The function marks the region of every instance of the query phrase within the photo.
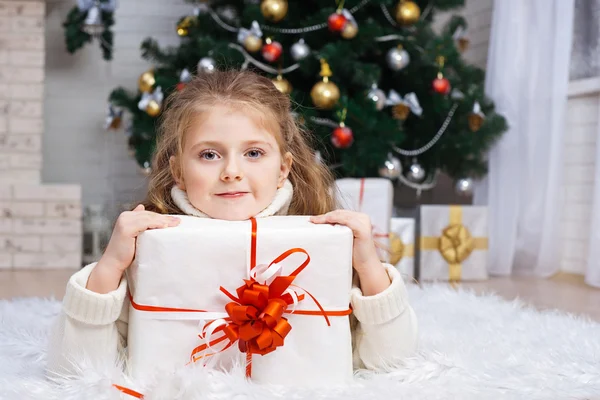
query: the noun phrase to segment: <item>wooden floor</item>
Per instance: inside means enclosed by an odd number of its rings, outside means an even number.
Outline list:
[[[558,309],[580,315],[586,315],[600,322],[600,289],[594,288],[585,284],[582,276],[561,273],[549,279],[543,279],[527,277],[493,278],[487,281],[462,283],[458,286],[472,289],[479,293],[493,292],[509,300],[518,298],[541,309]],[[65,287],[70,275],[75,271],[55,270],[32,271],[28,270],[0,270],[0,299],[9,299],[15,297],[24,297],[33,296],[46,297],[53,296],[60,300],[64,295]]]

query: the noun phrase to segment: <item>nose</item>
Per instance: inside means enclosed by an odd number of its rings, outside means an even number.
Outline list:
[[[223,170],[221,174],[221,180],[225,182],[238,181],[243,178],[243,173],[241,168],[235,157],[230,157],[227,161]]]

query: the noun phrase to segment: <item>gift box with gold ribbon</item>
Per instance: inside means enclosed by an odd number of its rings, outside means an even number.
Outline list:
[[[405,282],[410,282],[414,277],[414,262],[415,248],[414,244],[415,232],[415,220],[410,218],[391,218],[390,246],[390,263],[396,267],[402,275]]]
[[[393,201],[393,187],[389,179],[379,178],[344,178],[336,180],[337,195],[341,208],[361,212],[367,214],[371,219],[373,230],[373,236],[378,246],[379,255],[381,260],[388,263],[390,259],[389,246],[390,221],[392,217]]]
[[[181,224],[173,228],[146,231],[138,237],[135,260],[127,272],[130,294],[128,344],[128,371],[135,379],[150,380],[157,374],[170,373],[179,368],[194,366],[237,371],[236,366],[241,366],[247,377],[258,383],[294,385],[300,382],[304,385],[341,384],[352,378],[352,353],[349,308],[352,279],[352,231],[344,226],[314,225],[304,216],[269,217],[244,221],[227,221],[181,216]]]
[[[487,265],[488,232],[487,207],[475,206],[451,206],[421,206],[420,268],[420,280],[426,281],[439,280],[450,281],[473,280],[484,280],[488,278]]]

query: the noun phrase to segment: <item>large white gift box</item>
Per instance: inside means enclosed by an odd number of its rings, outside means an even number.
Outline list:
[[[344,209],[365,213],[370,217],[373,228],[373,236],[379,248],[379,254],[382,261],[389,262],[389,242],[390,222],[392,217],[393,201],[393,186],[389,179],[379,178],[343,178],[336,180],[336,184],[340,206]]]
[[[396,267],[403,277],[405,282],[409,282],[413,280],[414,276],[415,236],[415,220],[411,218],[392,218],[391,222],[390,243],[390,263]]]
[[[209,331],[228,317],[226,305],[234,302],[220,288],[224,289],[235,297],[239,295],[236,289],[250,282],[251,272],[260,271],[255,280],[268,279],[262,283],[274,285],[268,277],[273,271],[280,271],[282,276],[289,275],[303,265],[307,265],[298,274],[286,295],[292,301],[283,315],[292,327],[282,345],[266,355],[252,354],[250,363],[237,342],[224,351],[218,353],[229,339],[194,356],[205,355],[193,364],[228,370],[238,365],[251,365],[250,377],[254,382],[290,385],[332,385],[342,384],[352,378],[352,353],[349,308],[352,279],[352,231],[345,226],[314,225],[304,216],[269,217],[246,221],[226,221],[179,215],[182,221],[178,227],[145,231],[138,237],[135,260],[128,272],[128,281],[133,301],[130,307],[128,341],[128,365],[131,376],[137,379],[152,379],[153,375],[172,371],[191,362],[193,350],[224,333]],[[299,287],[313,295],[328,316],[324,317],[315,301]],[[268,313],[266,309],[255,314],[261,317]],[[245,325],[257,328],[259,321]]]
[[[442,205],[444,206],[421,206],[420,269],[420,280],[427,281],[438,281],[484,280],[488,278],[487,265],[488,231],[487,207],[477,206]]]

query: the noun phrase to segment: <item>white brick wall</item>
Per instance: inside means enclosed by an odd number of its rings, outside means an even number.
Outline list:
[[[140,56],[140,43],[148,36],[156,38],[161,45],[178,45],[180,40],[175,31],[176,22],[181,16],[192,13],[194,6],[182,0],[128,0],[119,2],[114,30],[115,36],[114,59],[110,62],[104,62],[97,43],[87,46],[74,55],[68,54],[65,48],[62,23],[70,8],[76,3],[72,0],[48,0],[46,34],[48,51],[46,61],[45,133],[43,146],[44,164],[42,180],[54,182],[79,182],[83,185],[83,206],[95,203],[106,204],[110,213],[114,215],[121,204],[143,199],[146,188],[145,178],[139,171],[137,165],[128,153],[124,131],[105,132],[103,126],[109,92],[118,86],[135,90],[139,75],[150,67]]]
[[[563,249],[561,263],[561,270],[572,273],[585,274],[589,246],[590,220],[592,210],[596,143],[599,130],[600,87],[595,87],[594,80],[571,82],[570,91],[571,95],[568,101],[564,149],[564,174],[563,189],[565,205],[561,223]]]
[[[81,264],[82,231],[81,214],[81,189],[80,185],[46,184],[41,182],[42,159],[42,137],[44,133],[43,110],[45,68],[44,28],[46,4],[43,0],[26,2],[0,0],[0,268],[79,268]]]

